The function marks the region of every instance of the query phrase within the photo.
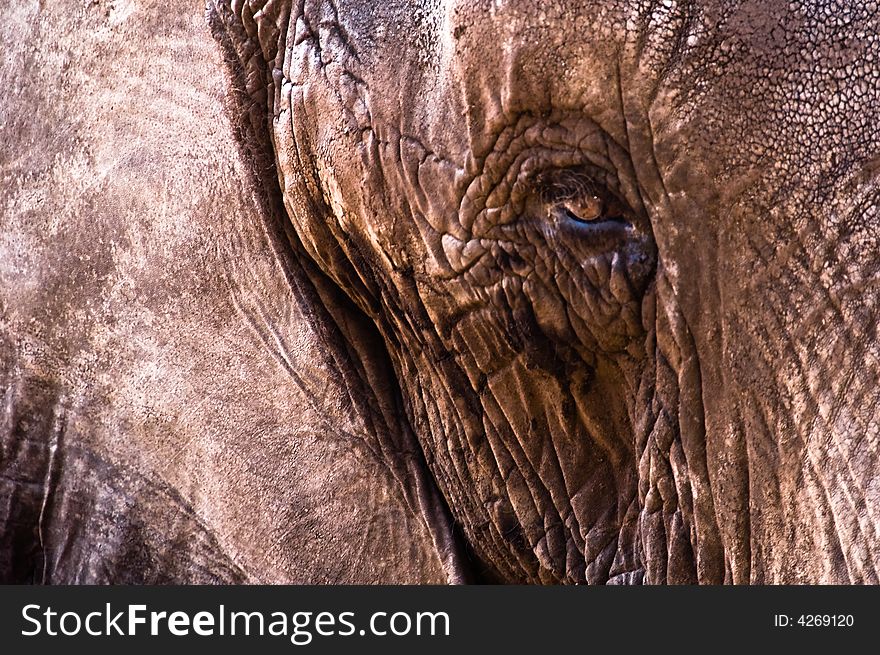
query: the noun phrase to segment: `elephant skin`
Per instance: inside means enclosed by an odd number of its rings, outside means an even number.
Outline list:
[[[476,0],[366,2],[362,0],[212,1],[174,10],[147,1],[21,4],[4,11],[0,252],[0,578],[17,582],[333,582],[698,583],[877,583],[880,557],[880,339],[877,334],[880,269],[880,5],[870,1]]]

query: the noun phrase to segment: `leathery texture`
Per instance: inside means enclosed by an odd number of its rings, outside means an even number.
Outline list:
[[[304,1],[214,3],[217,20],[238,29],[238,49],[254,103],[253,118],[272,145],[286,209],[305,250],[379,327],[399,381],[407,413],[430,469],[476,557],[484,579],[534,583],[672,583],[770,580],[784,572],[754,568],[754,495],[774,494],[749,477],[749,458],[762,454],[732,427],[724,449],[707,444],[706,388],[741,385],[758,371],[732,366],[734,383],[702,368],[692,315],[682,310],[681,273],[659,257],[655,218],[675,200],[656,169],[653,194],[635,136],[627,143],[606,121],[558,102],[495,97],[484,79],[469,80],[453,61],[468,37],[467,12],[451,1],[437,41],[408,43],[429,54],[417,62],[400,62],[399,81],[416,77],[426,90],[452,76],[463,99],[401,119],[408,97],[384,84],[381,99],[365,78],[377,64],[368,47],[361,48],[340,16],[344,3]],[[635,42],[643,69],[667,72],[701,36],[691,14],[660,16],[655,2],[633,4],[633,19],[651,35]],[[765,330],[741,315],[729,325],[757,335],[758,361],[768,362],[776,353]],[[762,418],[737,401],[728,408],[730,422],[753,425]],[[428,26],[416,36],[373,34],[376,39],[422,39],[436,16],[427,11],[408,20]],[[451,135],[465,113],[468,148],[455,150]],[[813,497],[814,518],[840,509],[830,498]],[[702,86],[691,84],[691,97],[675,99],[681,107],[699,107]],[[851,579],[876,579],[876,570],[848,568]],[[821,407],[823,390],[794,390]],[[603,93],[622,96],[620,79],[608,79]],[[756,358],[730,345],[721,357]],[[362,36],[372,24],[364,17],[352,19]],[[710,56],[706,51],[700,61],[719,61],[729,43]],[[704,244],[709,259],[721,248],[717,242]],[[707,274],[707,286],[717,285],[720,271]],[[700,80],[713,70],[689,71]],[[596,7],[595,24],[602,24],[602,7]],[[508,69],[485,73],[503,79]],[[410,126],[429,124],[418,135]]]

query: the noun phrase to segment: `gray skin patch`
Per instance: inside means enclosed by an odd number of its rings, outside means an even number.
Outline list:
[[[19,4],[6,13],[0,36],[6,54],[0,69],[3,120],[0,130],[0,364],[0,580],[43,582],[280,582],[301,583],[456,582],[464,579],[457,538],[409,427],[400,418],[400,395],[375,331],[307,257],[295,257],[266,188],[257,153],[247,147],[240,111],[225,111],[240,95],[227,75],[227,63],[200,9],[171,12],[160,2]]]

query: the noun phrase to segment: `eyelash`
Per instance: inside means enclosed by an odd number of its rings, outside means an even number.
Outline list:
[[[561,215],[573,221],[583,224],[599,223],[608,220],[621,220],[627,213],[623,204],[619,198],[604,185],[597,184],[592,177],[579,170],[562,170],[542,175],[537,181],[540,192],[541,204],[550,215]]]

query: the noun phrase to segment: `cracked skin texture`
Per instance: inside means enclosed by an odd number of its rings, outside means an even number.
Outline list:
[[[188,581],[638,583],[877,583],[880,554],[878,267],[880,8],[875,2],[354,2],[216,2],[208,5],[208,27],[197,5],[171,15],[151,3],[93,3],[88,10],[22,5],[2,27],[4,105],[0,253],[0,387],[4,401],[0,430],[0,573],[6,580],[55,582]]]

